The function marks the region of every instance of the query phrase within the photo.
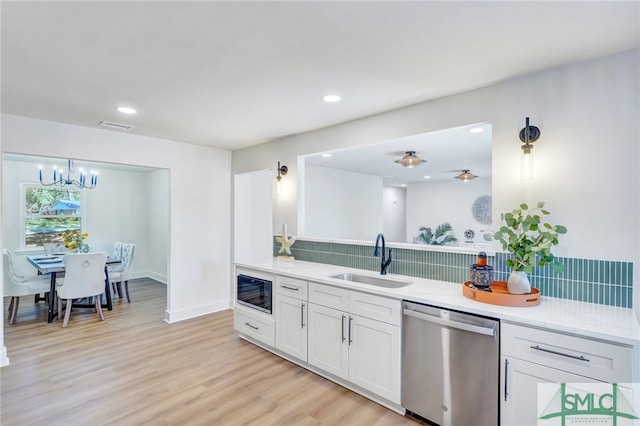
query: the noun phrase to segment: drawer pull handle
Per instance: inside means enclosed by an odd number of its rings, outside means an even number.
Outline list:
[[[543,348],[537,345],[535,346],[530,346],[530,348],[536,350],[553,354],[570,358],[582,361],[590,362],[591,361],[583,356],[584,355],[577,356],[556,351],[548,349]]]
[[[282,288],[289,290],[295,291],[299,291],[299,288],[287,286],[288,285],[281,285],[281,289]]]
[[[255,326],[248,322],[245,322],[245,326],[246,325],[251,328],[257,330],[259,330],[259,327]]]

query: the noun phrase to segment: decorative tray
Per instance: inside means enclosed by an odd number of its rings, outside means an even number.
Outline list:
[[[498,305],[521,307],[539,305],[541,295],[539,290],[532,286],[531,293],[523,294],[510,294],[507,289],[507,283],[504,281],[495,281],[489,286],[492,291],[490,292],[472,288],[472,283],[468,281],[463,284],[463,295],[468,298],[480,302]]]

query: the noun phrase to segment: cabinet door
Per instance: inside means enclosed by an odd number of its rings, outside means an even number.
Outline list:
[[[560,370],[502,355],[501,360],[502,373],[501,378],[501,425],[537,426],[540,413],[545,407],[547,401],[538,402],[538,383],[594,383],[598,381]]]
[[[348,334],[350,339],[349,354],[349,380],[353,383],[395,403],[400,403],[400,327],[354,315],[349,315]]]
[[[276,348],[303,361],[307,361],[307,302],[286,296],[279,295],[276,308]]]
[[[347,324],[348,315],[341,311],[310,303],[308,311],[309,327],[308,362],[312,365],[343,379],[348,379],[348,363]]]

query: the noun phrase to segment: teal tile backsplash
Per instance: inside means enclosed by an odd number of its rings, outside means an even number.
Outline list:
[[[632,308],[632,291],[633,263],[616,261],[569,258],[557,258],[565,267],[565,271],[560,274],[554,273],[549,265],[536,268],[529,276],[532,285],[538,288],[544,296],[566,299],[627,308]],[[455,283],[462,283],[469,278],[469,266],[476,262],[476,254],[451,253],[404,248],[394,248],[392,251],[393,261],[388,269],[388,273],[440,280]],[[292,254],[296,259],[307,261],[374,271],[379,271],[381,258],[373,256],[373,248],[367,245],[349,244],[297,240],[291,248]],[[506,281],[510,270],[505,264],[508,254],[497,252],[495,256],[488,256],[488,263],[494,266],[494,279]],[[274,257],[281,245],[274,240]]]

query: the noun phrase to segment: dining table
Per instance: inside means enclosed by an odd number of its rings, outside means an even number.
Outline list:
[[[56,300],[55,294],[56,286],[56,280],[57,274],[65,271],[65,267],[63,258],[65,253],[55,253],[51,255],[37,255],[27,256],[28,262],[36,268],[41,275],[50,274],[50,295],[48,299],[48,311],[47,322],[51,323],[58,314],[55,310]],[[109,283],[108,266],[113,265],[120,264],[122,260],[108,256],[105,265],[105,292],[106,304],[104,305],[110,312],[113,308],[112,298]],[[93,303],[90,305],[74,304],[74,306],[87,307],[94,307]]]

